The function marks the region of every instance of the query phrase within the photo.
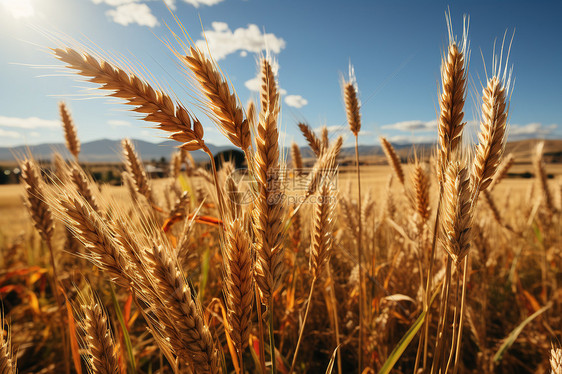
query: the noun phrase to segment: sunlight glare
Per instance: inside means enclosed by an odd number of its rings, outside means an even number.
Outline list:
[[[34,16],[34,9],[31,0],[0,0],[0,2],[13,18],[17,19],[24,18],[28,18]]]

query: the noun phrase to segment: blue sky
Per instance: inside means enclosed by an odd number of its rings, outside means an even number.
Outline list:
[[[510,61],[514,69],[515,85],[511,102],[510,139],[529,137],[562,138],[562,75],[559,67],[562,60],[562,46],[559,19],[562,14],[562,2],[492,1],[356,1],[230,0],[166,0],[194,40],[201,40],[204,28],[213,55],[232,82],[243,104],[256,95],[251,81],[256,78],[256,55],[268,48],[278,60],[280,87],[284,90],[281,127],[286,145],[292,140],[305,144],[296,127],[297,121],[307,121],[312,127],[329,126],[333,135],[347,133],[339,76],[347,73],[349,61],[354,65],[362,103],[363,124],[360,144],[375,144],[381,134],[396,142],[433,141],[436,137],[435,124],[441,53],[448,40],[444,13],[449,6],[455,34],[462,34],[462,14],[470,15],[470,89],[466,109],[470,137],[475,137],[485,65],[490,69],[494,40],[498,45],[507,29],[509,39],[515,29]],[[55,33],[102,48],[107,54],[121,56],[144,66],[159,80],[170,86],[186,106],[193,109],[204,125],[208,143],[229,144],[205,115],[199,112],[177,61],[159,38],[171,38],[165,23],[179,31],[162,0],[0,0],[0,146],[63,141],[58,119],[57,101],[63,99],[67,101],[73,113],[81,140],[130,137],[156,142],[161,141],[165,135],[141,121],[124,106],[100,97],[101,91],[94,96],[88,85],[60,67],[60,63],[47,53],[47,48],[57,44],[45,34]]]

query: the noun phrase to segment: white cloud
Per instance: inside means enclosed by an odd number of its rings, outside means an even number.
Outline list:
[[[550,134],[558,128],[557,124],[543,125],[540,123],[530,123],[526,125],[510,125],[508,129],[508,135],[514,138],[537,137],[542,137]]]
[[[17,132],[8,130],[0,129],[0,138],[10,138],[14,139],[21,138],[21,134]]]
[[[399,144],[409,144],[430,143],[435,143],[436,139],[436,135],[420,136],[398,135],[385,136],[389,142]]]
[[[92,0],[94,4],[99,4],[104,3],[108,5],[117,7],[118,6],[131,3],[137,2],[140,0]]]
[[[130,2],[119,6],[114,9],[109,10],[105,13],[115,22],[124,26],[135,23],[141,26],[155,27],[159,24],[157,19],[152,13],[150,8],[146,4],[132,3]],[[119,0],[106,0],[109,1],[121,1]]]
[[[32,137],[40,137],[41,134],[39,132],[33,131],[28,134]]]
[[[274,53],[279,53],[285,46],[285,41],[271,33],[262,33],[258,26],[254,24],[250,24],[245,28],[238,28],[233,31],[229,28],[228,24],[224,22],[212,22],[212,29],[204,32],[206,40],[199,40],[195,43],[201,50],[206,51],[208,46],[214,59],[219,60],[224,58],[229,55],[238,51],[244,52],[259,53],[267,50]],[[200,2],[202,0],[190,0]],[[215,0],[206,0],[210,2]]]
[[[285,103],[289,106],[297,108],[301,108],[309,103],[306,99],[299,95],[287,95],[285,98]]]
[[[244,84],[248,90],[256,92],[259,92],[261,84],[260,82],[261,80],[259,74],[257,74],[259,75],[245,82]]]
[[[346,128],[347,130],[347,126],[343,125],[333,125],[331,126],[327,126],[327,128],[330,133],[335,132],[340,132],[345,130]],[[314,128],[314,131],[317,133],[321,133],[322,129],[323,131],[324,126],[322,126]]]
[[[131,123],[127,121],[119,120],[110,120],[107,122],[110,126],[127,127],[131,126]]]
[[[426,121],[414,120],[409,121],[404,121],[386,125],[382,126],[383,129],[390,129],[402,131],[432,131],[436,129],[438,124],[437,120]]]
[[[31,17],[35,14],[33,5],[30,0],[0,0],[0,2],[11,16],[16,19],[23,18],[27,18]]]
[[[57,128],[61,126],[59,121],[53,120],[47,120],[36,117],[21,118],[13,117],[0,116],[0,126],[7,127],[19,128],[24,129],[49,128]]]
[[[192,5],[197,8],[201,5],[210,6],[216,5],[217,4],[223,1],[224,0],[183,0],[184,2]]]

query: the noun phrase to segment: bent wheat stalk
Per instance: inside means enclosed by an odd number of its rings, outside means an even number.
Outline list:
[[[357,214],[360,218],[362,211],[361,204],[362,200],[359,155],[358,137],[361,127],[360,103],[357,96],[358,92],[356,81],[352,65],[350,66],[349,77],[349,81],[343,83],[343,93],[346,110],[347,119],[349,127],[355,138],[355,155],[358,197],[357,202]],[[364,311],[365,296],[364,292],[363,267],[364,257],[362,245],[362,238],[363,234],[362,225],[362,221],[359,217],[358,221],[356,241],[357,245],[357,250],[359,273],[359,283],[360,287],[359,298],[359,341],[358,364],[358,370],[360,374],[363,369],[363,339],[364,327],[363,325],[365,316]]]

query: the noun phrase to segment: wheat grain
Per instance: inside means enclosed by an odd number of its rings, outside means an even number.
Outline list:
[[[102,213],[99,205],[92,191],[91,186],[91,182],[85,174],[83,170],[76,164],[75,164],[70,167],[70,175],[71,179],[75,186],[78,192],[93,209],[100,214]]]
[[[129,139],[123,139],[121,143],[123,150],[123,154],[125,158],[125,165],[128,173],[132,178],[136,187],[137,192],[145,197],[150,203],[154,203],[154,199],[143,164],[138,156],[132,143]]]
[[[180,147],[187,150],[207,149],[203,140],[203,128],[199,121],[194,117],[180,104],[173,101],[168,94],[151,86],[136,75],[111,64],[107,61],[97,58],[86,52],[79,52],[71,48],[58,48],[52,50],[56,58],[66,63],[68,67],[76,70],[78,74],[88,77],[90,82],[100,84],[100,89],[114,91],[110,96],[124,99],[128,105],[133,106],[135,111],[143,115],[145,121],[156,123],[158,128],[171,133],[170,138],[183,143]]]
[[[3,313],[0,316],[0,374],[17,374],[17,369],[16,360],[14,359],[11,341],[11,336],[9,327],[5,320]]]
[[[246,151],[251,145],[251,134],[248,120],[244,118],[243,109],[239,106],[239,101],[235,94],[231,92],[228,84],[213,61],[205,57],[197,47],[191,47],[189,51],[189,55],[183,56],[182,60],[189,68],[198,82],[204,95],[208,98],[207,104],[211,109],[221,130],[235,146],[239,147]]]
[[[380,137],[380,141],[384,152],[386,156],[389,163],[393,169],[397,177],[402,185],[403,187],[405,184],[405,179],[403,169],[399,158],[394,148],[388,140],[384,137]]]
[[[544,141],[538,143],[533,159],[533,163],[537,179],[538,179],[542,193],[543,193],[544,201],[546,207],[550,212],[555,210],[554,202],[548,184],[546,171],[544,165],[543,155],[544,145]]]
[[[299,146],[294,142],[291,145],[291,155],[292,165],[294,169],[293,172],[299,174],[300,174],[303,168],[303,162],[302,157]]]
[[[253,160],[253,168],[257,185],[257,198],[255,202],[255,208],[252,213],[257,259],[255,267],[255,274],[256,282],[262,294],[264,302],[268,301],[272,294],[279,286],[283,269],[283,225],[285,210],[280,183],[280,171],[277,120],[278,111],[276,86],[271,67],[267,59],[262,59],[262,81],[266,86],[261,89],[261,107],[256,137],[256,151]]]
[[[311,266],[313,278],[319,278],[323,270],[325,265],[329,260],[332,251],[333,243],[333,233],[335,222],[335,212],[336,198],[334,188],[330,179],[326,179],[320,186],[318,194],[319,201],[314,210],[312,235],[311,244]]]
[[[322,144],[320,140],[314,133],[314,132],[307,124],[303,123],[299,123],[298,126],[308,143],[310,147],[316,156],[316,157],[320,157],[322,153]]]
[[[444,206],[441,225],[443,246],[455,264],[460,264],[468,252],[470,243],[470,232],[472,213],[472,202],[470,198],[470,182],[466,167],[459,161],[455,161],[450,163],[447,169],[446,180],[444,188]]]
[[[106,315],[101,305],[91,296],[87,300],[83,300],[80,304],[81,311],[83,316],[82,320],[80,324],[82,330],[88,366],[92,373],[99,374],[117,374],[121,372],[118,358],[116,352],[116,345],[109,327]]]
[[[552,348],[551,351],[550,359],[551,371],[552,369],[551,374],[562,374],[562,349],[560,348]]]
[[[344,95],[343,93],[346,110],[347,119],[350,129],[354,136],[358,136],[359,131],[360,133],[361,125],[360,104],[357,95],[357,89],[354,81],[351,78],[348,82],[344,82]]]
[[[253,287],[251,243],[244,226],[246,220],[244,216],[235,219],[226,219],[224,230],[224,238],[225,248],[224,252],[225,280],[225,293],[228,310],[228,315],[230,331],[229,332],[236,347],[239,351],[244,351],[247,345],[251,328],[251,313],[254,296],[253,291]]]
[[[505,86],[497,77],[493,77],[488,80],[487,85],[483,91],[482,117],[479,138],[479,143],[477,147],[472,170],[471,179],[473,196],[477,197],[479,192],[484,190],[489,186],[501,160],[505,145],[505,137],[507,122],[507,114],[506,91]]]
[[[423,165],[418,162],[415,162],[412,178],[412,182],[414,193],[414,209],[417,213],[421,219],[422,225],[427,222],[428,222],[430,214],[430,202],[429,198],[430,186],[430,180]]]
[[[169,340],[171,346],[179,357],[192,365],[196,373],[216,373],[218,362],[217,352],[215,351],[211,334],[203,319],[201,308],[197,300],[192,298],[191,290],[178,267],[176,262],[169,254],[166,248],[160,246],[146,252],[150,265],[148,265],[155,293],[150,300],[153,305],[158,305],[154,312],[160,321],[161,334]]]
[[[40,173],[37,167],[33,161],[26,159],[21,165],[22,174],[21,174],[25,187],[26,194],[25,203],[30,213],[36,228],[45,242],[49,242],[52,240],[54,229],[54,223],[51,210],[45,202],[44,188]]]
[[[80,142],[77,135],[77,130],[71,115],[70,111],[64,102],[60,101],[59,104],[59,111],[61,119],[63,126],[64,134],[67,148],[70,152],[75,158],[77,161],[80,151]]]
[[[447,53],[442,56],[441,74],[442,86],[439,101],[440,110],[438,123],[439,155],[439,159],[440,181],[445,172],[449,161],[461,142],[463,129],[466,123],[463,120],[464,114],[463,110],[465,102],[467,63],[465,59],[465,47],[460,48],[454,41],[449,44]]]

